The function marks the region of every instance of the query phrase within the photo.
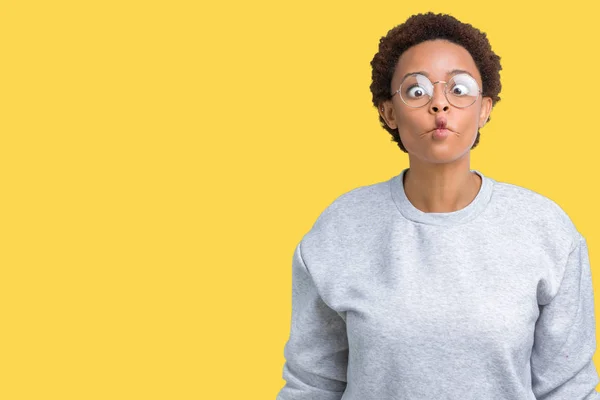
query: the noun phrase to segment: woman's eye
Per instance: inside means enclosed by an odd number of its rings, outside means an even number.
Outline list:
[[[414,98],[416,98],[424,96],[426,93],[424,89],[422,87],[418,86],[411,86],[407,91],[408,96]]]
[[[469,93],[469,90],[467,86],[461,84],[457,84],[452,88],[451,93],[454,95],[461,96],[465,95]]]
[[[479,89],[477,82],[469,75],[465,74],[458,74],[451,79],[452,83],[448,86],[449,93],[455,96],[474,96],[478,93]]]

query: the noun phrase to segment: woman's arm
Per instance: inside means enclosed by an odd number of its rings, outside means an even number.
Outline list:
[[[348,357],[348,345],[345,322],[337,312],[333,310],[323,302],[312,279],[309,271],[302,258],[300,242],[297,246],[293,256],[292,269],[292,311],[290,335],[284,349],[286,361],[283,368],[283,377],[287,382],[277,395],[277,400],[340,400],[347,385],[346,377]]]
[[[596,328],[594,310],[594,298],[586,239],[579,235],[568,257],[560,287],[551,301],[540,306],[540,314],[536,323],[534,342],[531,356],[532,388],[537,400],[600,400],[600,394],[594,390],[599,381],[598,373],[592,359],[596,349]]]

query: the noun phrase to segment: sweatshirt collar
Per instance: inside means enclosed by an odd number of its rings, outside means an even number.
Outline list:
[[[478,170],[471,169],[471,171],[478,174],[482,178],[482,183],[478,193],[471,203],[462,209],[451,212],[435,213],[427,213],[420,210],[413,205],[408,199],[404,190],[403,178],[409,166],[400,173],[389,180],[390,188],[393,200],[400,213],[407,219],[415,222],[432,225],[448,225],[461,224],[469,221],[474,218],[482,212],[490,201],[495,180],[486,176]]]

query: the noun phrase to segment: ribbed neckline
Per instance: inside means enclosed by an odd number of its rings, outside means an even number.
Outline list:
[[[404,190],[403,178],[409,166],[400,173],[389,180],[390,188],[393,200],[401,214],[407,219],[415,222],[433,225],[451,225],[464,223],[474,218],[482,212],[490,201],[494,186],[495,180],[486,176],[478,170],[470,169],[482,178],[482,183],[479,191],[473,201],[463,208],[452,212],[436,213],[427,213],[420,210],[413,205],[408,199]]]

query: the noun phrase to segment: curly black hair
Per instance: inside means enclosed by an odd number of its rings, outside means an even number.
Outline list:
[[[379,49],[371,61],[372,71],[372,82],[370,86],[374,106],[378,109],[384,101],[391,99],[390,90],[392,80],[398,60],[404,51],[413,46],[428,40],[444,39],[464,47],[471,55],[477,67],[482,78],[482,96],[492,98],[492,108],[500,99],[499,94],[501,90],[500,71],[502,69],[499,56],[494,53],[488,40],[486,34],[469,24],[461,22],[451,15],[428,13],[412,15],[403,23],[389,30],[386,36],[382,37],[379,42]],[[396,142],[402,151],[408,153],[400,139],[398,129],[391,129],[385,122],[380,114],[379,120],[383,128],[387,130],[392,136],[392,141]],[[480,134],[479,129],[476,138],[471,148],[476,147],[479,142]],[[488,121],[492,119],[488,116]]]

